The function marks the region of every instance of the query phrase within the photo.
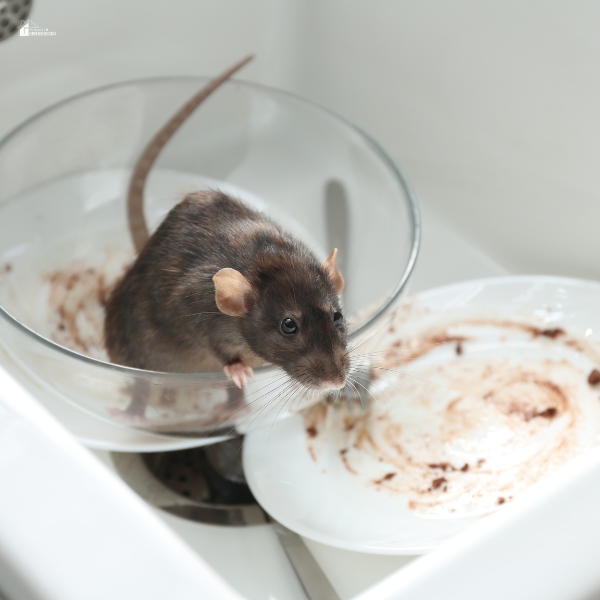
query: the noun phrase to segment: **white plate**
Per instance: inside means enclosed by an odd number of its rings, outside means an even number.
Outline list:
[[[600,363],[600,283],[562,278],[523,276],[479,280],[448,286],[419,294],[411,307],[397,317],[395,333],[386,328],[372,340],[382,349],[402,333],[404,341],[437,328],[446,335],[470,338],[461,344],[462,354],[456,353],[456,341],[447,342],[411,363],[373,383],[372,389],[377,399],[369,413],[381,419],[339,409],[320,416],[317,436],[306,417],[299,415],[247,434],[244,449],[244,464],[247,480],[257,500],[276,520],[309,539],[349,550],[385,554],[414,554],[429,551],[506,502],[526,488],[600,442],[600,390],[587,384],[587,374]],[[387,441],[364,442],[357,439],[363,423],[368,421],[370,434],[388,431]],[[395,456],[389,424],[398,426],[403,451]],[[452,405],[452,419],[440,416],[458,396],[461,402]],[[507,318],[524,326],[499,326],[499,321]],[[343,423],[355,423],[359,424],[347,431]],[[488,316],[495,324],[484,323]],[[472,371],[479,375],[470,381]]]

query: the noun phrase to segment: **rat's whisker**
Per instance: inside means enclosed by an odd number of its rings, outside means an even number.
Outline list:
[[[409,373],[392,369],[381,367],[376,366],[372,366],[372,368],[396,373],[405,376],[427,383],[439,386],[454,392],[460,393],[460,391],[440,383],[434,381],[421,378]]]
[[[286,373],[280,374],[278,378],[268,382],[266,385],[245,395],[246,399],[258,393],[265,391],[270,386],[272,386],[283,380],[289,380],[289,375]],[[273,391],[278,388],[276,387],[269,391]],[[252,401],[254,402],[256,400],[256,399]],[[265,393],[269,393],[268,391]]]
[[[362,384],[358,381],[357,380],[353,380],[353,382],[361,387],[369,394],[370,394],[373,399],[373,402],[376,402],[376,398],[375,397],[372,393],[366,386]],[[362,399],[361,401],[361,407],[362,405]],[[385,398],[387,399],[389,403],[389,399]]]
[[[233,428],[248,424],[248,429],[254,426],[255,422],[259,418],[261,413],[268,408],[270,411],[270,406],[284,393],[293,386],[293,382],[288,382],[283,388],[276,396],[255,412],[249,415]]]
[[[294,382],[295,385],[297,385],[296,389],[292,389],[292,392],[286,400],[282,403],[276,416],[271,426],[267,442],[267,445],[270,438],[271,434],[275,424],[279,419],[281,412],[286,405],[290,402],[290,409],[293,404],[294,398],[298,393],[298,391],[302,389],[298,382]]]
[[[389,318],[384,322],[382,326],[369,336],[370,331],[365,334],[365,337],[370,336],[366,339],[358,340],[356,344],[352,346],[351,351],[353,351],[357,348],[361,346],[369,341],[378,334],[384,329],[389,326],[394,319],[397,318],[398,314],[402,312],[408,306],[402,306],[399,311],[398,308],[393,310]]]
[[[307,376],[301,383],[302,384],[299,388],[299,392],[294,399],[294,401],[290,407],[290,414],[292,414],[291,410],[292,411],[296,402],[300,402],[309,396],[314,396],[313,391],[305,385],[305,381],[310,380]]]
[[[403,390],[395,385],[394,383],[383,378],[383,376],[380,376],[381,381],[392,387],[396,390],[401,394],[407,398],[413,403],[417,405],[422,405],[422,402],[414,400],[412,397]],[[396,410],[396,408],[386,395],[385,398],[389,405],[392,410]],[[383,393],[380,388],[375,386],[376,391]],[[371,381],[371,385],[375,384]]]
[[[294,382],[293,382],[278,394],[268,403],[263,407],[256,412],[255,418],[249,425],[249,427],[254,427],[258,428],[263,421],[267,418],[273,409],[277,407],[277,402],[282,395],[287,393],[292,387],[293,389]]]
[[[263,398],[269,394],[275,393],[279,388],[279,387],[284,386],[290,382],[285,382],[278,384],[272,389],[265,392],[265,393],[249,402],[247,402],[248,396],[253,394],[246,395],[244,399],[245,400],[244,405],[237,410],[233,412],[228,414],[220,423],[221,426],[229,422],[234,416],[240,412],[245,410],[253,405],[257,403]],[[271,385],[277,382],[271,382],[264,387],[259,390],[257,390],[253,393],[261,392]],[[286,377],[282,377],[283,380]]]
[[[279,398],[293,388],[295,383],[292,379],[286,386],[285,383],[282,390],[278,392],[276,396],[272,398],[263,406],[258,409],[253,415],[249,415],[248,418],[255,417],[249,425],[249,427],[253,427],[256,423],[258,418],[260,423],[269,413],[273,404],[276,403]],[[265,409],[268,411],[264,414]],[[261,418],[261,413],[264,413],[262,416]]]
[[[353,378],[348,377],[347,381],[349,382],[352,388],[355,392],[358,398],[362,409],[365,410],[365,406],[363,402],[363,400],[357,387],[355,382],[351,379]]]

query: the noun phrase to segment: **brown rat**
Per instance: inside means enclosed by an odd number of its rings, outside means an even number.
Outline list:
[[[110,295],[106,308],[105,331],[106,347],[112,362],[143,369],[176,372],[202,372],[222,369],[240,388],[255,366],[268,363],[281,367],[294,379],[307,387],[321,389],[340,389],[344,386],[350,363],[346,349],[347,328],[342,315],[339,295],[345,285],[336,265],[336,249],[322,265],[306,246],[285,232],[271,220],[238,200],[218,191],[205,191],[191,194],[172,209],[149,240],[142,210],[144,181],[156,157],[168,140],[199,103],[250,59],[246,59],[213,81],[186,104],[153,139],[138,162],[131,179],[128,202],[130,227],[139,256]]]

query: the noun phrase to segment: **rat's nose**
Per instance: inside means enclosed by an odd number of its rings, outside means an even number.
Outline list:
[[[337,378],[324,378],[322,381],[322,389],[337,390],[342,389],[345,385],[345,381],[341,379]]]

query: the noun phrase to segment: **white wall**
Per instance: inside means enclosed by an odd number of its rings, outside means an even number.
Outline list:
[[[220,0],[152,2],[128,1],[35,0],[31,17],[39,26],[58,31],[55,38],[13,38],[0,44],[0,133],[47,104],[84,89],[127,78],[168,74],[212,74],[251,50],[258,54],[257,60],[240,77],[292,90],[339,112],[374,135],[403,166],[421,199],[495,260],[513,272],[541,272],[600,278],[600,98],[600,3],[577,1],[523,0],[519,1],[465,0]]]

